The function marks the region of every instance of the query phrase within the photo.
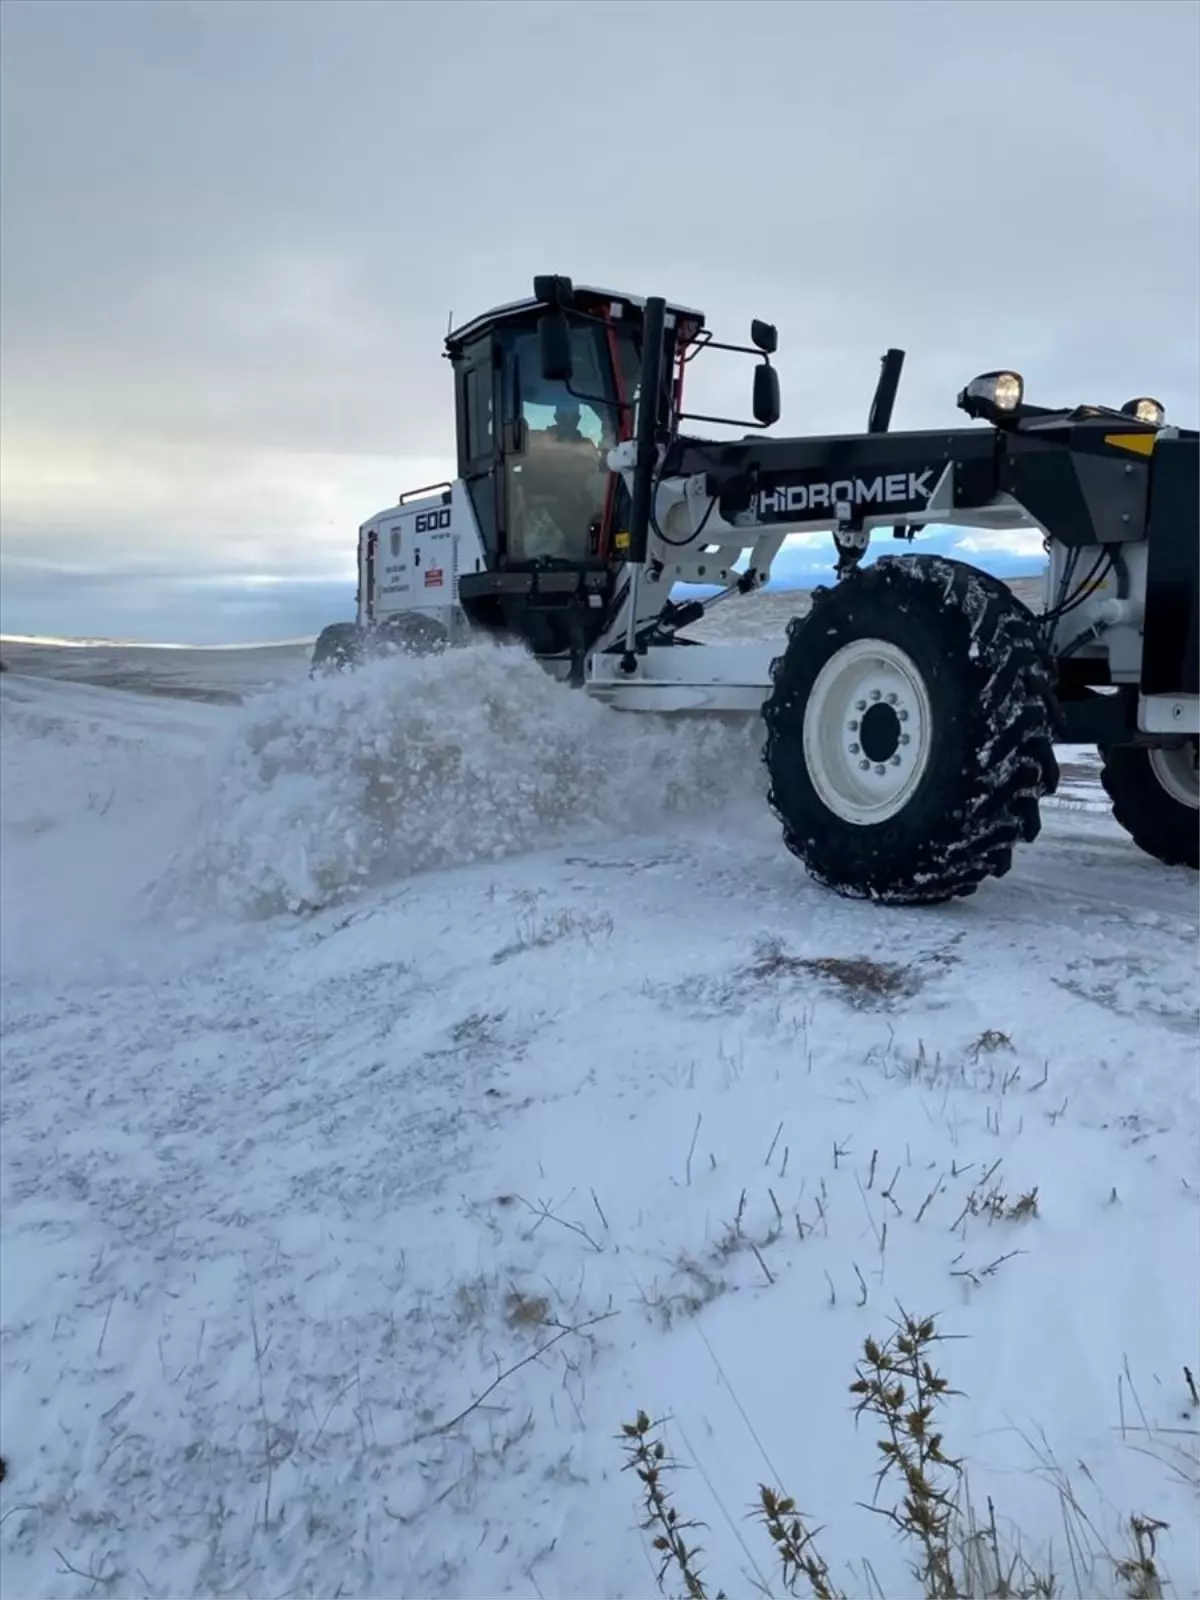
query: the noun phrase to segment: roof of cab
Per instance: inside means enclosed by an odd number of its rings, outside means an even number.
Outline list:
[[[522,315],[538,309],[541,303],[532,297],[520,301],[503,304],[479,315],[447,334],[446,343],[448,348],[459,346],[475,332],[495,322]],[[576,294],[586,298],[612,301],[634,310],[642,310],[645,304],[644,298],[594,286],[578,284],[574,286]],[[704,327],[704,315],[701,311],[667,302],[667,312],[693,321]]]

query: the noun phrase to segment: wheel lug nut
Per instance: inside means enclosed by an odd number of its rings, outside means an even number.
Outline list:
[[[847,723],[848,730],[852,732],[857,732],[859,728],[859,723],[857,719],[851,720]]]
[[[894,693],[889,693],[886,697],[888,703],[893,705],[897,704],[898,696]]]
[[[881,697],[881,692],[878,690],[872,690],[870,693],[870,699],[874,702],[880,701]]]
[[[891,757],[891,764],[894,766],[900,766],[902,763],[902,759],[898,754]]]
[[[864,771],[869,770],[870,762],[864,759],[859,762],[860,769]]]
[[[855,702],[855,710],[861,712],[867,710],[867,702],[861,699]]]
[[[910,716],[906,710],[900,709],[897,714],[898,720],[902,722],[906,722]]]
[[[898,742],[902,745],[908,745],[911,741],[911,737],[906,734],[901,734]]]
[[[850,754],[856,755],[860,752],[860,747],[858,743],[851,743],[848,748]]]
[[[875,770],[876,774],[881,776],[885,774],[886,770],[885,766],[881,764],[877,764]]]

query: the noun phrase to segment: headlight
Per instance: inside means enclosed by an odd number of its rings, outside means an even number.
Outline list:
[[[1151,397],[1139,397],[1126,402],[1121,409],[1122,413],[1157,428],[1161,428],[1165,422],[1165,408],[1162,403]]]
[[[1000,422],[1012,416],[1018,411],[1023,401],[1024,385],[1021,374],[1011,371],[998,371],[983,374],[972,380],[958,396],[958,406],[970,416]]]

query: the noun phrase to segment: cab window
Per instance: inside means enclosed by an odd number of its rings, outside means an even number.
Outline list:
[[[541,378],[536,330],[526,328],[513,336],[508,355],[513,413],[523,419],[523,449],[508,461],[508,551],[510,560],[581,564],[597,557],[610,476],[606,457],[619,438],[618,410],[613,398],[613,380],[602,330],[590,325],[572,329],[573,376],[570,387]]]

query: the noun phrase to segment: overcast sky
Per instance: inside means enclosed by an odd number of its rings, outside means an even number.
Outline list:
[[[452,392],[441,343],[447,321],[526,294],[534,272],[547,271],[703,307],[719,336],[743,337],[754,314],[777,322],[786,431],[861,428],[883,348],[896,343],[910,352],[895,425],[953,424],[956,389],[977,370],[1014,364],[1039,402],[1121,401],[1148,391],[1191,427],[1198,413],[1198,16],[1195,0],[810,0],[431,0],[4,0],[0,10],[0,624],[5,630],[214,641],[309,633],[351,594],[356,524],[409,488],[452,471]],[[745,412],[750,370],[714,360],[703,401]]]

